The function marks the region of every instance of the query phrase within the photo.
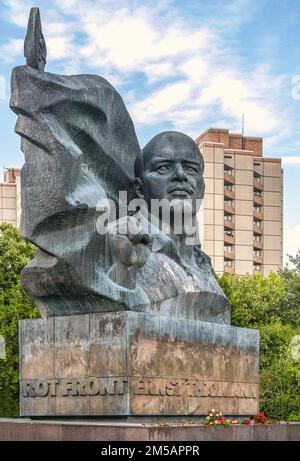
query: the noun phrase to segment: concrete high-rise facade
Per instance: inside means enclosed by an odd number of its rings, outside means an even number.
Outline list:
[[[20,221],[20,169],[14,168],[8,168],[4,170],[4,182],[0,184],[0,222],[7,222],[15,226],[15,227],[19,227]]]
[[[282,217],[283,177],[281,165],[281,159],[267,158],[263,157],[262,150],[263,138],[245,136],[230,133],[227,129],[211,129],[205,130],[196,140],[205,160],[205,169],[204,174],[206,186],[205,196],[200,213],[200,233],[203,250],[211,257],[214,270],[219,274],[225,272],[240,274],[251,274],[259,270],[266,276],[271,270],[276,271],[282,267],[283,221]]]

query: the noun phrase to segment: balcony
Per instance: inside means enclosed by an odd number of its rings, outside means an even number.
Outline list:
[[[234,191],[228,190],[229,189],[224,188],[224,197],[230,199],[234,199],[235,197],[235,195]]]
[[[253,273],[262,272],[260,273],[264,272],[262,270],[262,266],[260,265],[255,264],[253,267]]]
[[[234,214],[235,212],[234,208],[232,206],[228,205],[227,206],[224,202],[224,211],[230,214]]]
[[[226,234],[224,234],[224,243],[233,244],[235,243],[235,240],[233,236],[230,236]]]
[[[229,174],[225,171],[224,172],[224,181],[230,184],[234,184],[235,183],[235,179],[233,175]]]
[[[226,266],[225,264],[224,268],[224,272],[227,273],[234,274],[234,268],[230,266]]]
[[[263,228],[260,226],[258,226],[254,224],[253,227],[253,231],[255,234],[262,235],[263,233]]]
[[[257,264],[262,265],[263,263],[263,258],[260,256],[253,256],[253,260],[255,264]]]
[[[228,220],[224,218],[224,227],[228,229],[232,229],[231,230],[235,229],[235,225],[233,221]]]
[[[260,171],[255,165],[253,169],[254,176],[255,178],[255,174],[256,175],[262,179],[263,178],[262,171]]]
[[[263,200],[262,196],[259,196],[254,194],[253,199],[255,205],[263,205]]]
[[[253,183],[254,189],[261,191],[263,190],[263,185],[262,181],[258,180],[255,178],[254,177]]]
[[[234,260],[234,252],[229,251],[225,251],[224,249],[224,259],[230,260]]]
[[[254,239],[253,242],[253,246],[255,249],[259,249],[259,250],[263,249],[263,243],[260,241]]]
[[[263,221],[263,213],[261,212],[259,212],[255,210],[254,209],[253,214],[254,218],[261,221],[262,219]]]

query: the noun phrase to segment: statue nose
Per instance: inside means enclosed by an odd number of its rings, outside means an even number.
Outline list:
[[[182,181],[187,180],[187,177],[185,172],[181,165],[177,165],[174,172],[174,177],[178,180]]]

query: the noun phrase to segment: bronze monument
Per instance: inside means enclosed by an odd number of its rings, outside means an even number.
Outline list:
[[[16,131],[22,138],[21,147],[26,160],[21,172],[22,212],[21,228],[24,236],[38,247],[35,257],[22,272],[22,285],[41,311],[42,319],[21,321],[20,334],[21,356],[20,376],[21,416],[130,416],[203,415],[213,406],[220,407],[227,414],[244,415],[256,412],[258,397],[258,331],[230,327],[230,306],[216,279],[209,257],[201,249],[197,231],[197,216],[205,187],[203,177],[204,161],[196,143],[185,134],[171,131],[158,134],[141,151],[135,132],[133,123],[119,94],[105,79],[92,75],[62,76],[45,72],[46,50],[38,9],[32,8],[30,15],[24,51],[27,64],[13,69],[11,107],[18,116]],[[167,219],[161,204],[169,204]]]

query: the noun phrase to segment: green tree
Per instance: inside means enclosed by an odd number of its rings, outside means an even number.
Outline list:
[[[270,418],[300,420],[300,358],[293,358],[291,351],[292,340],[300,334],[300,323],[299,319],[300,307],[300,259],[298,254],[295,258],[291,258],[291,262],[295,265],[293,269],[286,268],[278,273],[271,273],[266,277],[259,273],[252,275],[241,276],[225,274],[220,277],[220,283],[232,306],[232,325],[260,329],[260,410],[265,412]]]
[[[39,316],[38,312],[31,301],[21,288],[20,283],[20,273],[23,268],[33,256],[35,250],[34,246],[24,240],[18,231],[11,225],[5,223],[0,225],[0,335],[4,337],[5,341],[5,359],[0,359],[0,416],[5,417],[11,417],[19,415],[18,404],[18,367],[19,361],[18,338],[18,328],[19,320],[25,318],[33,318]]]
[[[289,256],[290,263],[295,267],[291,268],[287,265],[282,272],[279,273],[283,279],[285,283],[285,296],[279,308],[281,318],[281,322],[285,324],[288,323],[295,326],[295,327],[300,326],[300,252],[299,250],[295,257]]]
[[[295,268],[291,270],[293,270],[299,274],[300,274],[300,250],[298,250],[297,254],[295,256],[289,255],[288,256],[290,262],[294,267]]]
[[[295,329],[292,325],[283,325],[278,322],[266,325],[261,325],[259,329],[260,331],[260,368],[263,369],[267,368],[273,364],[283,361],[284,362],[288,361],[293,364],[291,348],[292,341],[294,337],[300,335],[300,328]]]
[[[266,413],[268,417],[278,420],[292,420],[294,415],[296,416],[295,420],[300,421],[300,379],[299,375],[300,361],[293,361],[286,359],[281,359],[276,361],[275,361],[268,367],[261,370],[260,377],[260,410]]]
[[[245,276],[239,275],[224,274],[220,277],[219,282],[230,302],[232,307],[232,325],[253,328],[257,328],[261,325],[273,323],[280,320],[281,313],[279,307],[283,305],[286,294],[286,287],[284,279],[277,273],[271,272],[266,278],[260,273]]]

